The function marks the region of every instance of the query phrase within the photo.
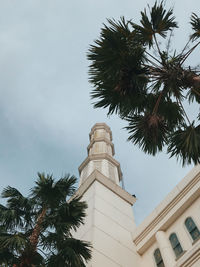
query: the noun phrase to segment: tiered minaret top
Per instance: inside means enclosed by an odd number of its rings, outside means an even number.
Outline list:
[[[92,128],[89,135],[90,139],[90,143],[87,149],[88,151],[88,156],[79,167],[80,179],[80,185],[84,183],[85,181],[90,175],[94,170],[97,170],[109,179],[118,185],[122,177],[122,174],[119,162],[113,158],[114,154],[114,146],[112,142],[112,133],[109,127],[104,123],[96,123]]]

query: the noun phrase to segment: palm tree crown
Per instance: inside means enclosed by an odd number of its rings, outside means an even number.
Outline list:
[[[0,264],[17,267],[42,266],[59,266],[84,267],[86,262],[91,258],[90,244],[80,240],[74,239],[71,233],[72,230],[76,231],[79,226],[84,222],[86,203],[81,201],[77,196],[67,201],[68,198],[74,194],[76,177],[67,175],[57,181],[53,179],[52,175],[46,175],[38,173],[38,179],[35,186],[31,190],[29,197],[25,197],[15,188],[9,186],[3,190],[2,197],[7,198],[7,202],[6,206],[0,205]]]
[[[191,103],[194,102],[200,103],[200,79],[197,68],[193,68],[185,65],[185,61],[200,43],[198,40],[200,36],[200,18],[193,12],[190,22],[193,31],[187,43],[179,53],[175,51],[171,52],[170,46],[174,29],[178,27],[172,9],[166,10],[162,1],[157,3],[141,12],[141,17],[140,24],[137,24],[132,21],[126,21],[124,17],[117,21],[108,19],[108,26],[104,24],[100,36],[90,48],[88,54],[88,58],[91,62],[89,70],[90,81],[94,86],[91,96],[96,100],[94,107],[97,108],[101,107],[108,108],[108,114],[117,113],[120,117],[128,122],[127,129],[130,135],[128,139],[139,146],[144,152],[154,155],[160,151],[166,146],[170,157],[175,156],[181,159],[183,165],[192,163],[196,164],[200,162],[200,126],[198,122],[200,115],[196,117],[196,121],[190,121],[184,107],[185,102]],[[167,39],[166,48],[160,43],[160,39]]]

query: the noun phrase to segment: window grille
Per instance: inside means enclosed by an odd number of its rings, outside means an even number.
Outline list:
[[[181,245],[178,239],[176,234],[174,233],[172,233],[169,238],[170,242],[176,256],[177,257],[183,253],[183,250]]]
[[[199,230],[191,217],[188,217],[185,221],[185,225],[193,240],[195,240],[199,238],[200,237],[200,233]]]
[[[159,249],[156,249],[154,252],[154,257],[156,264],[157,267],[165,267],[164,264],[161,254]]]

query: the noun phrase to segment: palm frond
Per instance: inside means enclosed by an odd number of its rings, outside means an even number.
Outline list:
[[[164,7],[163,2],[162,0],[160,4],[158,4],[157,1],[156,1],[150,12],[151,20],[151,22],[154,32],[160,34],[162,37],[166,37],[166,33],[174,28],[177,28],[177,22],[173,21],[175,20],[175,17],[173,15],[173,9],[169,9],[168,12]]]
[[[27,244],[27,240],[26,236],[22,233],[18,232],[18,233],[11,234],[5,233],[1,233],[0,236],[0,249],[8,249],[10,251],[15,251],[19,252],[23,251]]]
[[[88,58],[91,62],[89,72],[90,78],[90,82],[92,82],[95,88],[92,93],[92,97],[99,100],[95,103],[95,107],[109,107],[109,114],[120,111],[121,103],[123,101],[128,102],[128,99],[143,93],[145,89],[148,79],[147,75],[148,73],[147,69],[141,65],[145,60],[144,49],[134,32],[129,29],[129,23],[123,18],[117,22],[114,20],[108,20],[109,26],[104,25],[101,31],[101,35],[99,39],[95,41],[95,45],[90,46]],[[121,97],[122,101],[118,101]],[[99,99],[100,94],[100,101]]]
[[[49,207],[51,208],[59,206],[59,204],[64,202],[66,201],[66,197],[71,195],[75,192],[75,188],[74,186],[77,180],[75,176],[66,175],[64,178],[62,178],[56,182],[52,175],[47,175],[46,177],[44,173],[38,173],[38,179],[36,182],[36,186],[31,189],[31,197],[36,200],[39,205],[44,205],[48,208]]]
[[[84,219],[86,215],[85,210],[87,206],[86,202],[82,201],[80,201],[80,198],[75,198],[70,201],[63,204],[56,209],[53,210],[48,216],[42,225],[46,228],[48,226],[51,228],[56,229],[57,232],[68,232],[72,230],[76,231],[78,227],[84,223]]]
[[[86,267],[86,262],[88,262],[91,258],[91,248],[90,243],[79,240],[71,238],[67,238],[61,242],[58,243],[57,252],[48,259],[48,265],[49,267],[58,266],[63,266],[76,267]]]
[[[170,98],[164,95],[161,99],[156,112],[167,124],[171,132],[173,129],[173,128],[180,124],[184,122],[184,116],[181,108],[177,103],[177,102],[172,101]],[[146,111],[150,113],[152,113],[155,106],[159,97],[159,94],[157,93],[149,93],[146,98]]]
[[[175,23],[175,18],[173,15],[173,9],[169,9],[168,12],[164,7],[163,0],[159,3],[156,1],[154,5],[149,11],[149,17],[146,10],[146,9],[142,12],[141,13],[141,21],[140,19],[141,26],[134,23],[132,23],[132,25],[135,30],[140,36],[144,43],[147,43],[150,48],[153,44],[153,37],[156,33],[160,35],[164,38],[166,37],[168,31],[170,31],[174,28],[178,27],[176,21]]]
[[[25,197],[15,188],[9,186],[5,188],[4,188],[1,195],[3,199],[4,198],[8,198],[7,203],[7,207],[10,209],[17,209],[23,211],[21,210],[26,210],[31,209],[33,204],[34,204],[33,201],[28,198]]]
[[[66,201],[66,197],[72,196],[74,193],[76,188],[75,187],[75,183],[77,182],[77,178],[75,176],[71,176],[68,174],[61,178],[56,182],[54,187],[59,190],[60,199],[63,195],[63,200]]]
[[[17,227],[22,228],[24,225],[24,223],[22,215],[23,215],[21,211],[20,213],[20,210],[11,209],[7,208],[6,209],[2,209],[2,206],[0,210],[1,211],[0,218],[0,225],[1,225],[7,228],[5,229],[9,229],[11,230],[16,228],[14,227]]]
[[[200,103],[200,88],[190,88],[192,89],[188,90],[187,95],[188,100],[190,103],[196,101],[198,103]]]
[[[163,147],[167,142],[167,138],[169,130],[167,125],[163,118],[156,114],[153,114],[147,113],[144,115],[136,115],[132,117],[127,118],[128,123],[129,121],[129,126],[126,127],[130,135],[128,139],[130,141],[137,145],[146,153],[154,155],[160,151],[161,151]]]
[[[192,41],[193,40],[194,41],[200,37],[200,18],[194,13],[192,13],[190,24],[192,25],[192,28],[194,32],[190,37]]]
[[[100,87],[96,87],[91,93],[91,97],[94,99],[98,99],[94,104],[95,109],[96,108],[108,108],[108,115],[110,115],[114,113],[118,114],[122,117],[129,116],[127,115],[131,112],[139,112],[144,111],[146,91],[144,90],[142,91],[129,96],[124,95],[123,97],[120,93],[110,89],[110,87],[108,87],[104,86],[104,88]]]
[[[1,194],[1,197],[4,198],[16,198],[20,199],[22,196],[22,195],[17,189],[10,186],[9,186],[5,188],[4,188]]]
[[[192,125],[188,126],[184,125],[180,128],[172,133],[169,138],[169,142],[168,151],[171,157],[175,156],[182,161],[182,165],[184,166],[184,165],[193,163],[195,164],[200,163],[200,126],[194,127],[193,123]]]

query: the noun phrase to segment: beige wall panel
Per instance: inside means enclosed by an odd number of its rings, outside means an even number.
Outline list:
[[[124,213],[130,217],[133,218],[133,213],[131,205],[122,199],[120,197],[100,183],[96,181],[95,182],[95,189],[96,195],[100,196],[103,199],[118,209],[123,211],[123,213]]]
[[[106,234],[107,233],[114,239],[131,250],[135,249],[134,248],[134,245],[132,239],[131,233],[124,228],[115,221],[114,221],[109,217],[100,212],[95,209],[94,224],[97,228],[105,232],[107,230]]]
[[[136,227],[133,219],[131,215],[129,216],[128,215],[124,213],[124,211],[119,209],[119,207],[116,208],[114,205],[109,202],[108,202],[103,199],[98,195],[96,195],[95,200],[95,209],[96,209],[100,212],[101,212],[106,216],[109,218],[111,218],[120,225],[127,230],[128,230],[131,232],[133,232],[135,228]],[[131,211],[132,213],[132,210]]]
[[[125,267],[138,267],[140,266],[138,260],[138,255],[129,249],[125,247],[120,243],[107,234],[95,227],[94,232],[94,249],[98,250],[101,253],[105,255],[112,260],[118,263],[120,266]]]
[[[91,265],[87,266],[90,267],[90,266],[93,267],[120,267],[122,266],[117,263],[113,261],[106,256],[101,253],[98,251],[94,249],[93,252],[92,257],[93,255],[93,261],[92,259]]]

